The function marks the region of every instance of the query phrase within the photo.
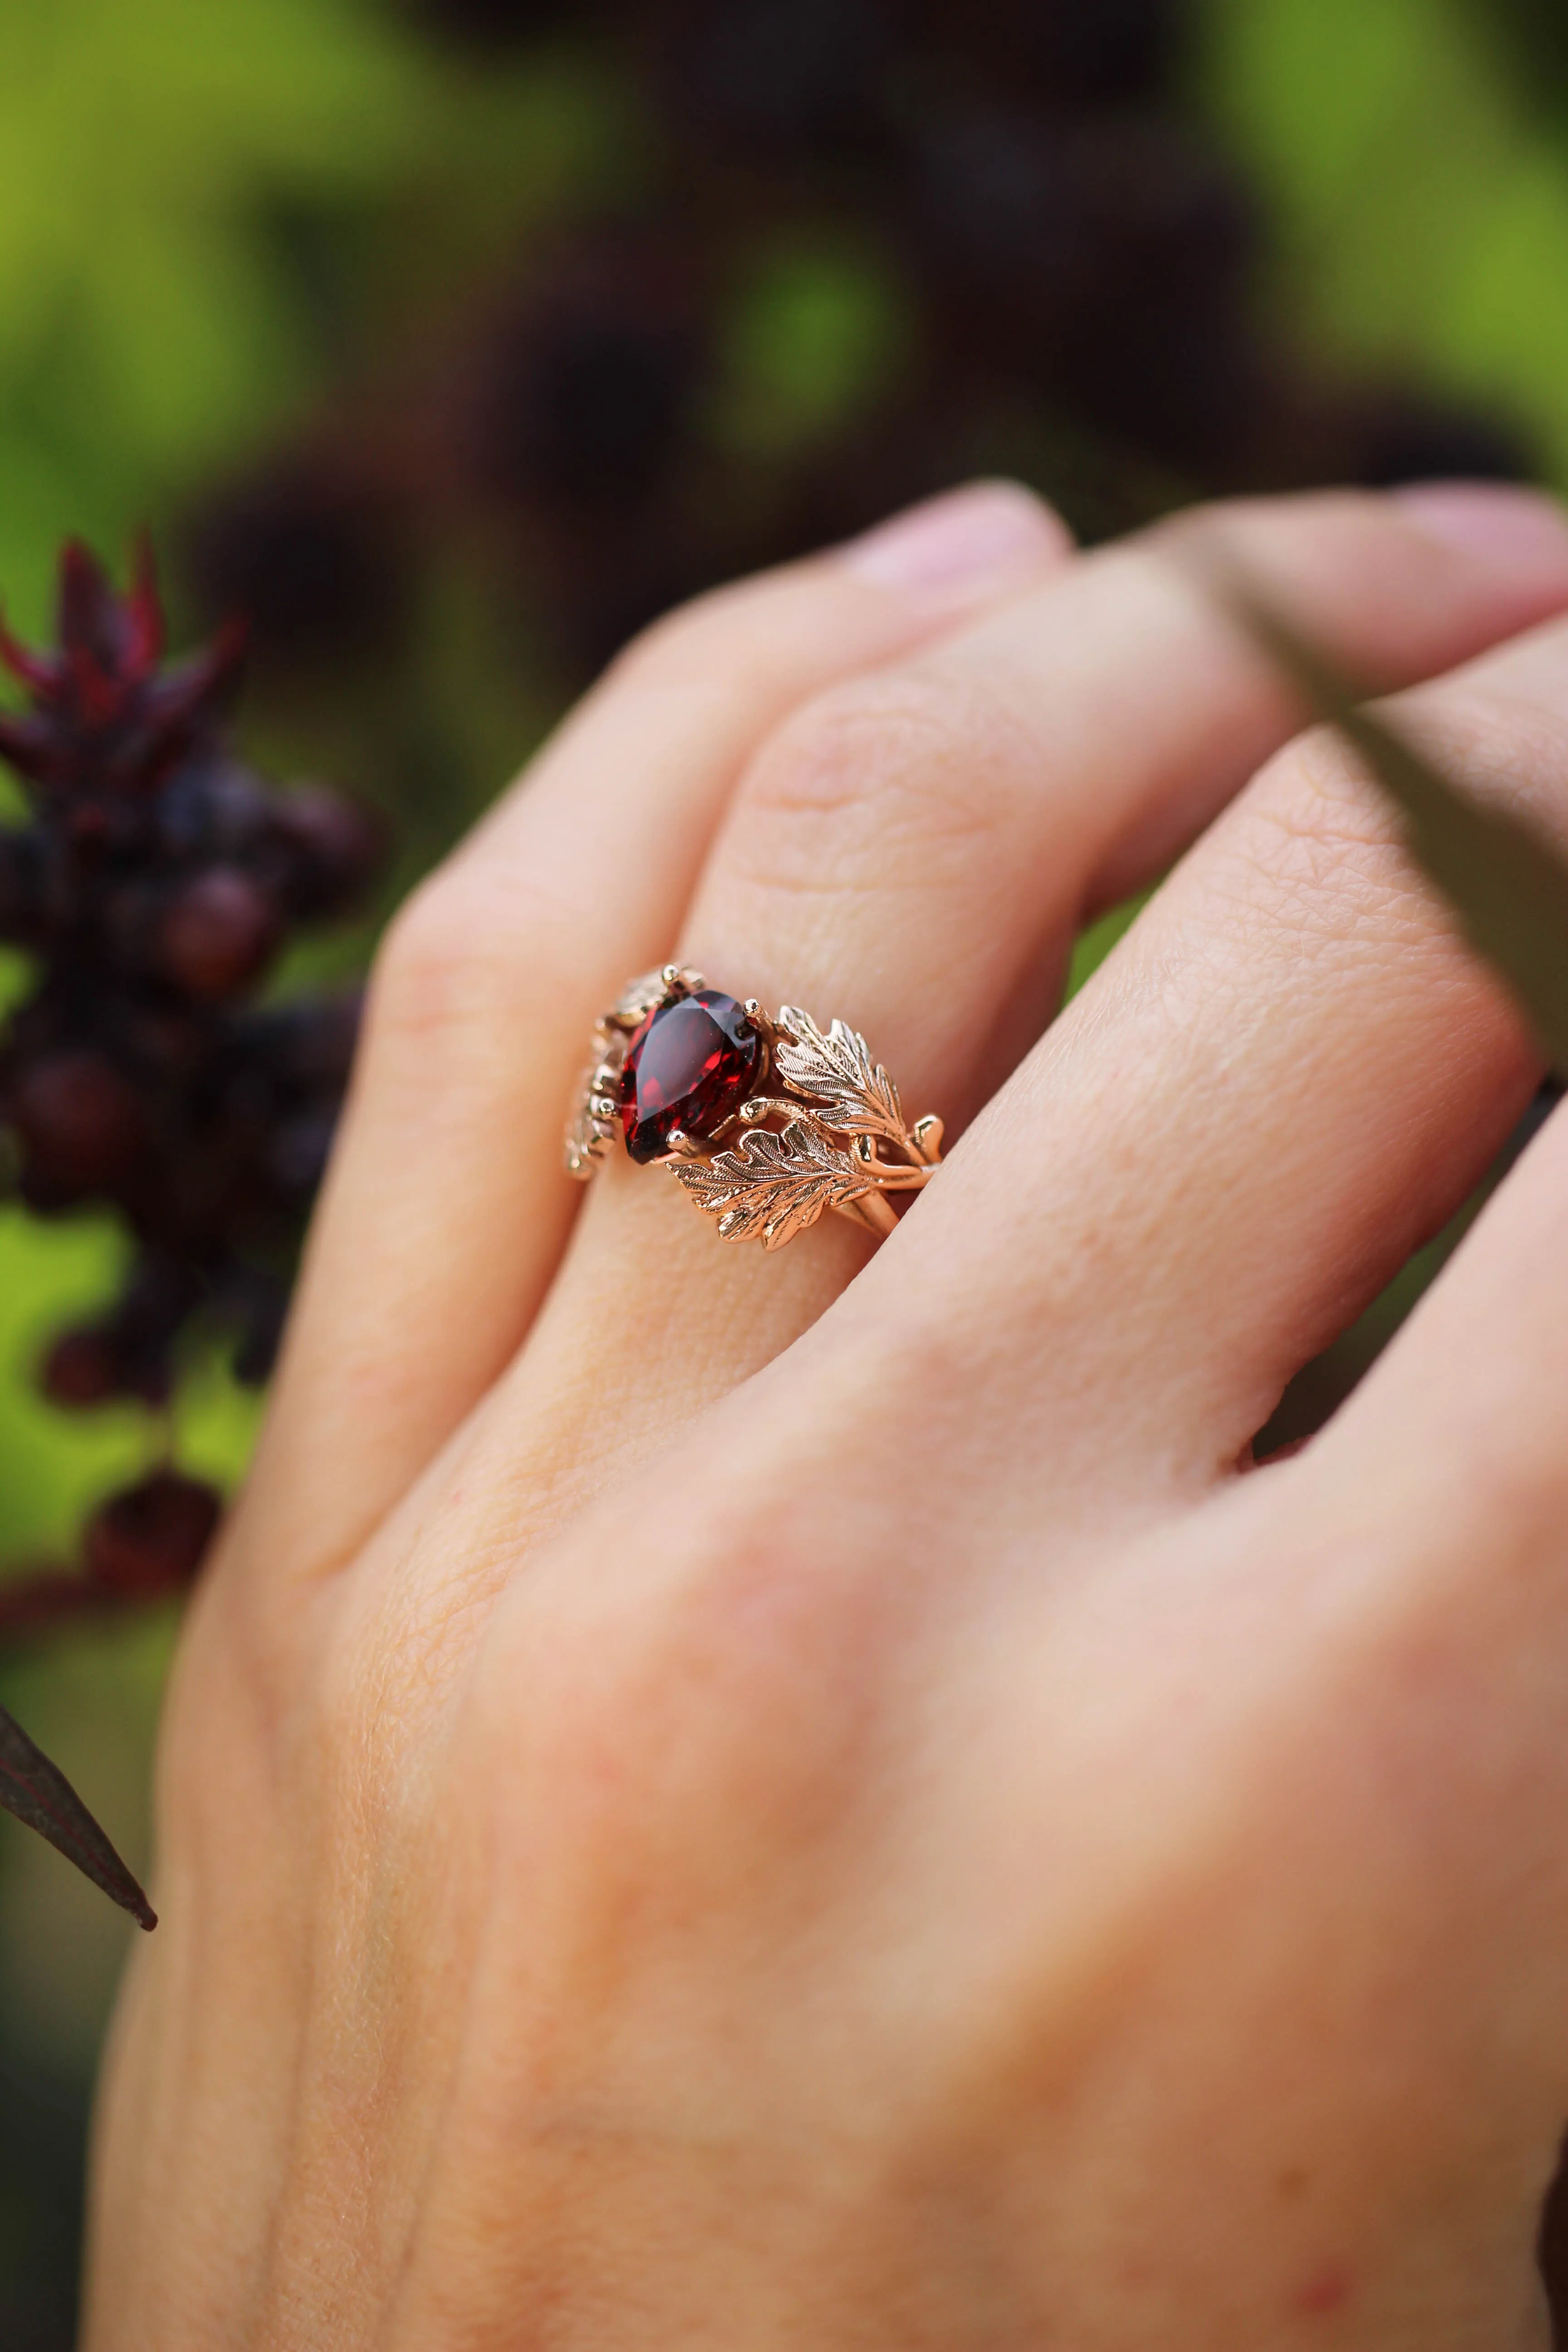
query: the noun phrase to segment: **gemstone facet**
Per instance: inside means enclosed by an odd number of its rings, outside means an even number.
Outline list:
[[[713,1133],[746,1100],[762,1071],[763,1041],[734,998],[705,988],[658,1005],[636,1032],[626,1055],[621,1100],[621,1118],[629,1157],[644,1164],[668,1152],[670,1135],[678,1129],[700,1139]]]

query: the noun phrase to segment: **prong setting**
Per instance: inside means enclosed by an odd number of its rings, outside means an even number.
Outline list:
[[[651,1164],[663,1165],[674,1161],[688,1161],[702,1159],[706,1148],[703,1143],[679,1129],[674,1129],[668,1139],[668,1150]]]
[[[859,1034],[837,1019],[825,1031],[796,1006],[772,1013],[755,997],[737,1001],[711,992],[699,971],[669,963],[633,982],[595,1030],[595,1057],[566,1138],[566,1167],[584,1181],[614,1148],[624,1120],[636,1160],[668,1168],[728,1239],[758,1238],[769,1251],[784,1245],[831,1208],[880,1240],[897,1226],[893,1196],[921,1190],[940,1164],[944,1124],[933,1114],[906,1124],[896,1087]],[[685,1040],[666,1039],[662,1013],[698,994],[704,1002],[689,1016],[731,1023],[728,1076],[705,1077],[693,1094],[698,1068],[717,1072],[722,1062],[688,1059]],[[700,1133],[664,1120],[687,1101],[704,1109]],[[647,1061],[654,1048],[646,1037],[636,1047],[637,1079],[627,1069],[627,1056],[645,1024],[661,1039],[659,1063]],[[724,1090],[749,1087],[744,1098],[721,1117]],[[635,1115],[622,1105],[635,1082],[639,1108]],[[733,1024],[738,1015],[755,1035],[754,1049]],[[744,1045],[752,1066],[733,1058]]]

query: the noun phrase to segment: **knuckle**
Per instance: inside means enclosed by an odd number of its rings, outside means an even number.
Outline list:
[[[1301,739],[1264,780],[1254,804],[1260,822],[1259,862],[1277,863],[1289,875],[1298,850],[1310,869],[1379,861],[1397,848],[1394,824],[1352,753],[1330,732],[1318,730]]]
[[[440,869],[416,888],[393,920],[375,960],[367,999],[367,1033],[374,1045],[384,1045],[389,1038],[420,1040],[461,1032],[492,1015],[512,984],[505,942],[517,931],[515,908],[509,921],[499,920],[491,892],[457,866]]]
[[[1364,946],[1385,954],[1449,939],[1453,926],[1404,839],[1400,814],[1354,750],[1328,730],[1317,730],[1299,739],[1264,772],[1242,803],[1247,898],[1256,916],[1292,929],[1304,948],[1352,950]],[[1475,799],[1505,804],[1540,803],[1562,762],[1560,747],[1530,711],[1491,696],[1445,688],[1439,697],[1424,696],[1395,721],[1432,762]]]
[[[851,1812],[872,1725],[880,1718],[892,1652],[881,1598],[862,1584],[858,1606],[844,1586],[829,1598],[788,1542],[775,1532],[740,1534],[721,1547],[703,1540],[658,1601],[606,1621],[595,1609],[563,1641],[558,1628],[520,1719],[514,1682],[494,1693],[510,1727],[499,1736],[525,1742],[521,1780],[549,1794],[557,1819],[569,1820],[573,1846],[604,1882],[635,1880],[677,1894],[699,1880],[815,1851]]]
[[[1272,931],[1286,930],[1304,951],[1333,952],[1374,936],[1400,940],[1432,929],[1436,910],[1400,841],[1396,822],[1350,752],[1326,731],[1303,737],[1259,781],[1243,808],[1240,901],[1247,928],[1261,923]]]
[[[980,684],[912,669],[850,681],[814,698],[784,721],[763,745],[742,781],[737,806],[742,831],[759,864],[776,879],[820,878],[827,853],[837,874],[856,873],[858,852],[873,858],[881,877],[930,859],[933,847],[955,847],[994,832],[1013,807],[1026,759],[1020,726]]]
[[[1531,1584],[1545,1572],[1556,1576],[1568,1562],[1568,1539],[1563,1531],[1568,1498],[1568,1463],[1554,1423],[1526,1414],[1516,1423],[1479,1415],[1453,1440],[1441,1478],[1435,1478],[1430,1524],[1423,1523],[1410,1546],[1413,1559],[1453,1570],[1463,1596],[1472,1599],[1478,1564],[1493,1588],[1514,1582]],[[1429,1589],[1443,1590],[1441,1572]]]
[[[1184,568],[1212,556],[1216,541],[1252,562],[1276,562],[1287,555],[1311,575],[1316,562],[1335,563],[1336,585],[1345,568],[1343,558],[1352,549],[1370,562],[1381,545],[1397,554],[1408,545],[1409,526],[1385,498],[1367,490],[1334,488],[1280,493],[1245,493],[1206,501],[1161,517],[1134,534],[1130,544]]]
[[[664,688],[709,679],[731,641],[754,659],[759,650],[755,643],[755,607],[764,584],[752,580],[712,588],[668,610],[644,625],[615,655],[605,671],[600,690],[626,686]]]

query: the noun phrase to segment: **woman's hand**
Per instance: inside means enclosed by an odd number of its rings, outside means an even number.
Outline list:
[[[1249,1444],[1286,1382],[1467,1194],[1539,1075],[1520,1021],[1456,938],[1333,741],[1290,736],[1289,704],[1188,583],[1177,526],[1080,560],[1024,494],[986,488],[943,501],[867,544],[709,599],[637,645],[393,930],[260,1459],[187,1627],[160,1759],[159,1935],[136,1953],[107,2074],[97,2155],[90,2352],[441,2352],[1278,2347],[1516,2352],[1548,2340],[1532,2244],[1568,2105],[1568,1127],[1549,1127],[1366,1387],[1300,1456],[1249,1475]],[[595,1014],[629,973],[677,954],[736,992],[847,1018],[959,1146],[880,1252],[831,1219],[778,1256],[721,1244],[668,1176],[616,1160],[583,1204],[559,1171],[560,1125]],[[1279,601],[1390,690],[1451,763],[1568,827],[1567,523],[1521,493],[1452,490],[1237,507],[1218,520]],[[1047,1032],[1075,929],[1195,843],[1099,977]]]

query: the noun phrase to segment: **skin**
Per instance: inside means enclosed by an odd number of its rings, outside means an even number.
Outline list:
[[[1023,492],[987,486],[866,543],[707,599],[637,645],[392,930],[258,1463],[189,1615],[158,1769],[160,1931],[135,1952],[105,2071],[95,2159],[88,2352],[1142,2352],[1321,2344],[1342,2352],[1531,2352],[1550,2340],[1532,2249],[1568,2111],[1568,1124],[1549,1123],[1373,1376],[1303,1453],[1253,1471],[1249,1445],[1286,1381],[1463,1199],[1531,1096],[1538,1063],[1520,1020],[1403,857],[1381,804],[1194,588],[1183,533],[1215,531],[1472,782],[1568,834],[1568,521],[1515,492],[1319,498],[1232,508],[1083,558]],[[957,1145],[881,1250],[833,1220],[775,1257],[722,1244],[667,1176],[614,1162],[584,1201],[559,1172],[560,1124],[594,1016],[629,973],[676,954],[737,992],[847,1018]],[[1093,983],[1051,1023],[1076,927],[1175,859],[1174,871]]]

